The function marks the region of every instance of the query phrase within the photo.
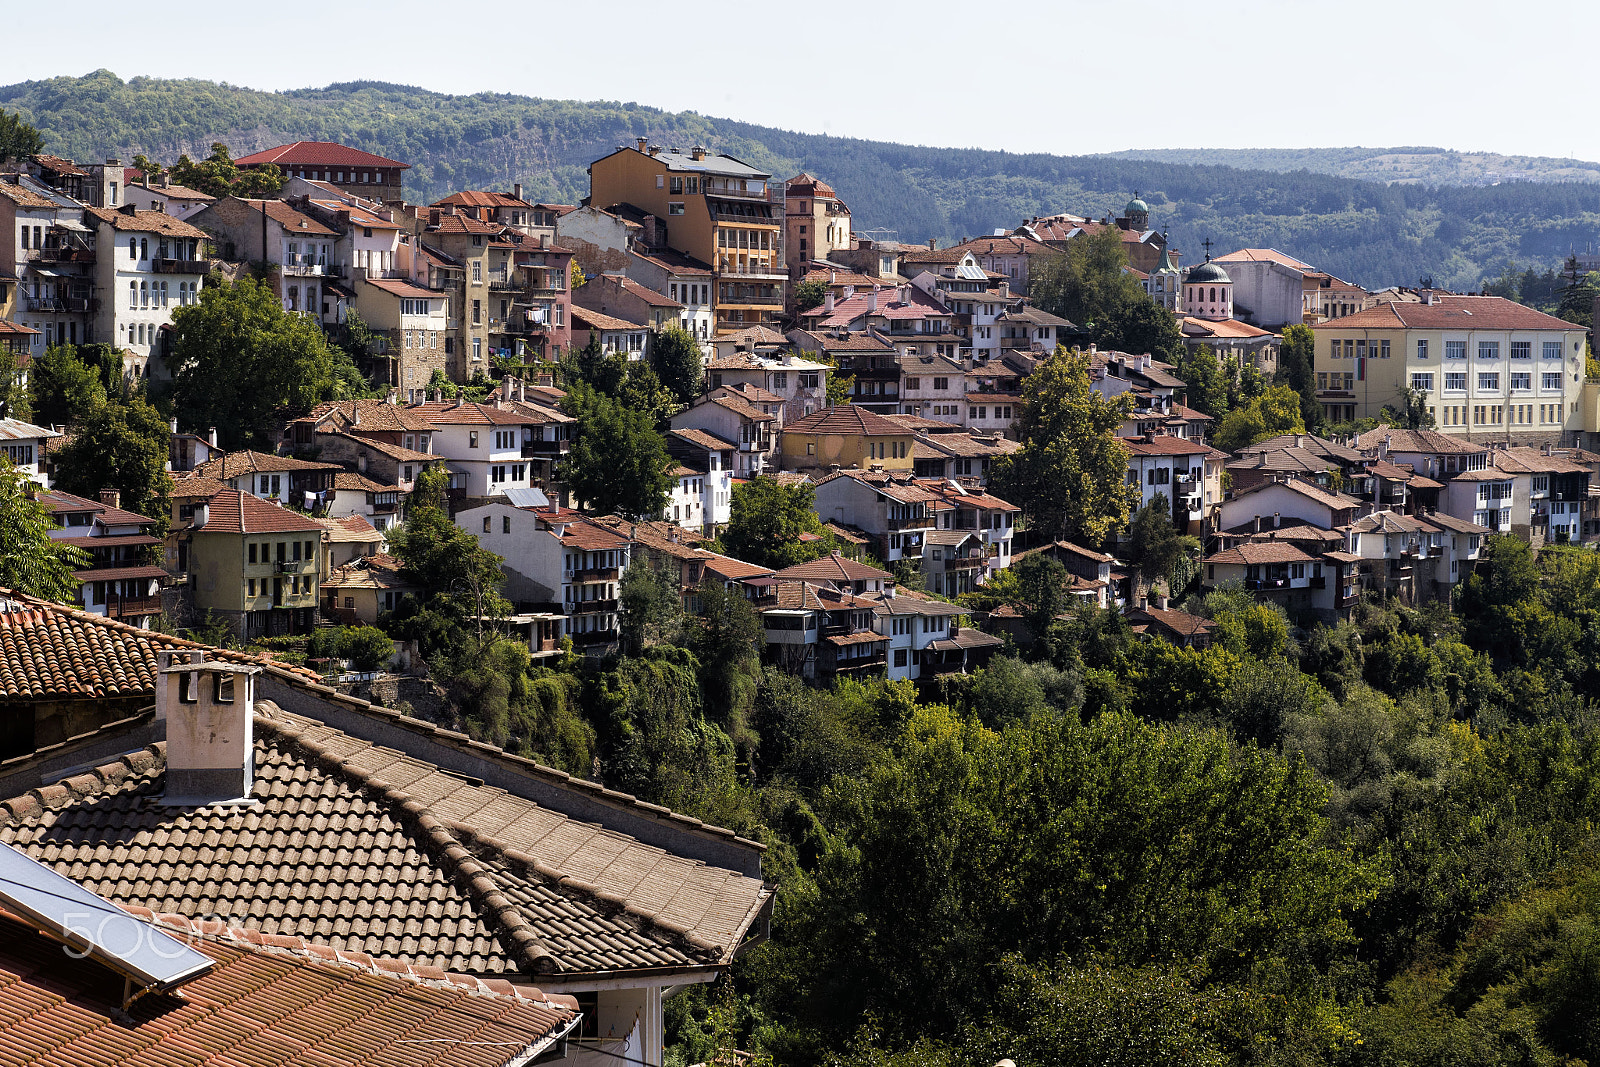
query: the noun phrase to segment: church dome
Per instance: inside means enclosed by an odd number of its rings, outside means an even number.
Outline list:
[[[1124,210],[1125,215],[1131,216],[1136,213],[1149,214],[1149,208],[1146,202],[1136,194],[1135,197],[1128,202]]]
[[[1191,270],[1185,279],[1186,284],[1231,284],[1231,279],[1224,269],[1209,259]]]

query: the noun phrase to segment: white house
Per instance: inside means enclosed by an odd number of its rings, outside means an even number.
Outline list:
[[[0,451],[13,467],[41,486],[49,488],[52,481],[42,466],[45,442],[63,436],[56,431],[12,418],[0,419]]]
[[[197,227],[160,211],[141,210],[126,204],[118,208],[87,208],[84,221],[97,225],[97,285],[101,294],[95,334],[124,351],[125,373],[134,377],[169,376],[163,357],[169,353],[173,310],[198,302],[198,294],[211,263],[204,258],[207,235]]]
[[[431,401],[407,406],[406,413],[427,419],[435,428],[431,436],[431,452],[444,458],[450,474],[450,489],[461,490],[467,497],[487,497],[515,488],[530,488],[531,464],[523,455],[524,438],[531,438],[536,426],[542,434],[543,421],[537,416],[486,404],[458,399],[454,401]]]

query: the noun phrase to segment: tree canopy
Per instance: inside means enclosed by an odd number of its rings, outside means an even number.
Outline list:
[[[784,483],[769,475],[762,475],[734,487],[730,508],[730,520],[720,537],[722,550],[736,558],[762,566],[780,569],[825,555],[836,546],[834,538],[824,527],[815,509],[815,486],[809,482]],[[801,534],[810,534],[814,540],[802,540]]]
[[[1087,358],[1058,347],[1054,354],[1040,363],[1024,383],[1018,427],[1023,448],[999,461],[990,477],[998,495],[1019,505],[1037,530],[1047,539],[1074,539],[1096,546],[1126,522],[1134,494],[1124,482],[1129,452],[1114,433],[1131,409],[1131,395],[1108,399],[1090,388]]]
[[[38,130],[23,119],[20,113],[8,113],[0,107],[0,163],[24,159],[43,151],[44,139]]]
[[[674,464],[667,453],[663,439],[649,414],[608,397],[581,382],[569,390],[562,402],[563,410],[577,419],[571,453],[562,465],[568,489],[589,509],[598,513],[617,513],[634,519],[659,517],[667,500]]]
[[[73,570],[86,567],[89,557],[83,550],[51,538],[52,520],[48,511],[34,498],[38,486],[25,474],[0,456],[0,587],[64,604],[76,601],[80,584],[73,576]]]
[[[226,144],[212,143],[210,155],[199,161],[193,161],[185,153],[170,168],[169,178],[176,184],[195,189],[218,198],[233,196],[241,198],[272,197],[282,188],[287,178],[274,163],[240,169],[233,160]]]

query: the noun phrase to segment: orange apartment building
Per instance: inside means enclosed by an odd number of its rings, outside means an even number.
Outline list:
[[[779,322],[783,313],[787,276],[780,239],[784,223],[780,198],[775,206],[769,175],[725,154],[713,154],[698,145],[686,152],[664,149],[639,138],[635,148],[622,148],[590,165],[591,189],[589,205],[604,208],[624,203],[665,222],[669,248],[713,265],[716,332],[737,332],[757,324]]]

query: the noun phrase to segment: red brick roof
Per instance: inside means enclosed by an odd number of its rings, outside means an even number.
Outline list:
[[[1445,295],[1436,297],[1434,304],[1389,302],[1314,326],[1316,330],[1372,329],[1395,328],[1467,330],[1547,330],[1580,331],[1582,327],[1501,297]]]
[[[892,580],[892,574],[847,558],[836,552],[809,562],[795,565],[777,572],[776,577],[783,579],[797,579],[835,581]]]
[[[205,240],[208,236],[205,232],[162,211],[140,210],[128,212],[119,208],[86,208],[86,214],[111,225],[114,230],[141,233],[154,233],[172,236]]]
[[[783,433],[827,433],[873,436],[904,436],[910,434],[909,430],[885,417],[851,404],[831,406],[791,422],[783,427]]]
[[[1268,542],[1247,542],[1205,558],[1206,564],[1241,564],[1252,565],[1311,561],[1312,557],[1291,544]]]
[[[1199,441],[1191,440],[1169,435],[1157,435],[1148,439],[1136,438],[1124,438],[1120,439],[1133,455],[1142,456],[1187,455],[1202,455],[1208,458],[1226,458],[1225,454]]]
[[[530,203],[506,193],[480,190],[462,190],[434,202],[432,206],[459,206],[495,208],[504,207],[533,207]]]
[[[247,167],[272,164],[282,167],[379,167],[409,169],[410,165],[333,142],[297,141],[240,157],[234,160],[235,165]]]
[[[509,410],[497,408],[491,404],[472,402],[464,402],[458,405],[455,401],[431,401],[409,406],[405,410],[408,415],[419,417],[434,425],[530,425],[539,421],[536,417]]]
[[[205,526],[195,528],[195,533],[221,533],[242,534],[315,533],[320,537],[324,529],[313,520],[289,509],[237,490],[225,490],[206,501],[208,512]]]
[[[520,996],[505,983],[496,983],[510,995],[484,995],[492,988],[476,979],[451,980],[442,972],[429,972],[430,981],[377,968],[369,957],[314,949],[298,939],[265,939],[239,931],[204,930],[180,916],[162,916],[158,923],[214,962],[212,969],[171,992],[148,992],[125,1010],[123,983],[100,963],[64,951],[62,945],[12,917],[0,918],[0,1047],[7,1049],[6,1064],[18,1067],[53,1064],[139,1064],[143,1067],[176,1067],[198,1063],[243,1064],[274,1062],[286,1058],[320,1067],[360,1067],[372,1063],[424,1063],[442,1058],[476,1067],[500,1067],[553,1044],[576,1019],[575,1001],[551,1002],[535,990]],[[150,912],[138,908],[137,917],[149,920]]]
[[[242,450],[217,456],[197,466],[193,472],[195,476],[226,481],[247,474],[338,470],[338,464],[317,462],[247,450]]]

